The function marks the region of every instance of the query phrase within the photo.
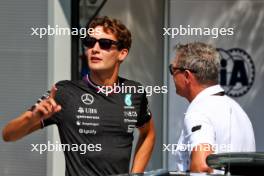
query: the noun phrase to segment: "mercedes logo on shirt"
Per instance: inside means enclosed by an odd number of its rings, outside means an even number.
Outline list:
[[[87,105],[91,105],[94,101],[94,97],[90,94],[83,94],[81,97],[82,102]]]

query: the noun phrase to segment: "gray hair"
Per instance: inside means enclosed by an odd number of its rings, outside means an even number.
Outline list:
[[[176,45],[177,63],[177,67],[188,69],[193,71],[194,72],[197,79],[200,84],[216,84],[218,83],[218,79],[220,64],[220,57],[218,51],[211,45],[199,42],[195,42],[193,43],[189,43],[185,45],[181,45],[181,44]]]

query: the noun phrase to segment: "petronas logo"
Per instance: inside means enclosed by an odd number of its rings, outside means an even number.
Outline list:
[[[125,97],[125,103],[127,106],[131,106],[132,105],[131,94],[126,94]]]

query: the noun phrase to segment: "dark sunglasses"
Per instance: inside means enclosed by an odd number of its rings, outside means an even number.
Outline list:
[[[176,70],[180,70],[182,72],[186,70],[188,70],[193,73],[197,73],[197,71],[192,69],[185,68],[181,67],[173,67],[172,63],[171,65],[170,63],[169,68],[170,74],[173,75],[173,74]]]
[[[109,50],[110,49],[112,45],[117,45],[119,48],[119,44],[121,44],[117,41],[115,41],[110,39],[100,38],[102,39],[97,39],[93,37],[87,37],[85,38],[84,38],[82,42],[83,42],[84,46],[86,46],[88,48],[93,48],[95,46],[96,42],[98,42],[101,49],[105,50]]]

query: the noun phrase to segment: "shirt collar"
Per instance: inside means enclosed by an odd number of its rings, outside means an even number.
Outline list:
[[[198,94],[193,100],[190,105],[193,104],[201,99],[203,99],[205,97],[209,96],[222,92],[224,92],[224,89],[219,85],[213,85],[215,86],[211,86],[206,88],[199,93]]]
[[[90,87],[98,91],[100,89],[98,88],[99,86],[92,82],[88,74],[84,76],[83,79],[89,87]]]
[[[91,80],[89,75],[88,74],[84,76],[83,79],[89,87],[93,88],[94,89],[98,92],[100,91],[101,93],[100,89],[106,90],[105,89],[103,86],[98,85]],[[108,91],[108,94],[112,94],[117,87],[118,85],[119,87],[119,79],[118,77],[118,81],[116,85],[114,85],[112,92],[109,93]]]
[[[195,98],[195,99],[197,98],[199,99],[200,97],[209,96],[222,92],[224,92],[224,89],[219,85],[213,85],[215,86],[211,86],[206,88],[199,93]]]

